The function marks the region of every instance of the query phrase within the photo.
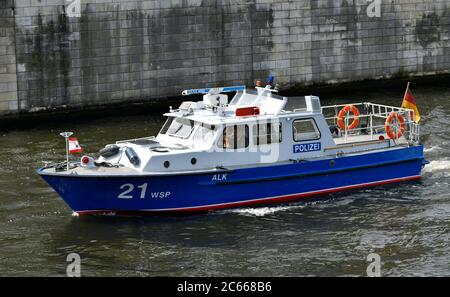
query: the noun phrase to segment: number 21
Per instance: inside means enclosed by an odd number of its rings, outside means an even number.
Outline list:
[[[132,184],[124,184],[120,186],[120,189],[126,189],[118,195],[117,198],[122,199],[132,199],[133,197],[133,195],[129,195],[134,189],[134,185]],[[140,194],[140,198],[144,200],[147,188],[148,183],[145,183],[136,187],[141,190]]]

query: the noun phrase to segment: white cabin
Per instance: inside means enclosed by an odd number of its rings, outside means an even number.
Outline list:
[[[108,157],[99,156],[97,163],[121,164],[119,170],[107,169],[109,173],[114,172],[122,174],[126,172],[163,174],[176,172],[181,174],[185,172],[231,169],[235,168],[265,166],[270,163],[279,164],[297,162],[345,155],[412,145],[418,142],[419,133],[418,126],[411,119],[411,110],[368,103],[353,104],[362,112],[358,117],[359,125],[351,130],[341,129],[337,126],[338,114],[343,105],[321,107],[320,99],[315,96],[289,98],[276,95],[277,90],[268,85],[264,88],[258,87],[254,90],[248,90],[240,86],[231,101],[226,94],[220,94],[220,89],[186,90],[182,94],[204,93],[203,100],[198,102],[188,101],[182,103],[179,108],[163,114],[169,118],[157,136],[130,140],[118,141],[119,152],[115,155]],[[406,131],[403,136],[393,140],[386,135],[384,123],[389,114],[394,111],[401,114],[406,118]],[[289,100],[303,103],[303,108],[289,110],[288,105]],[[139,161],[132,161],[126,151],[131,149]],[[348,128],[348,122],[354,120],[356,116],[346,116],[345,121]],[[83,174],[89,174],[88,169],[84,167]],[[92,169],[93,174],[100,169]]]

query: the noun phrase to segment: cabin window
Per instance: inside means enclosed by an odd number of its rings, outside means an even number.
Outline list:
[[[280,143],[282,140],[282,127],[281,123],[278,122],[274,123],[259,123],[253,126],[253,140],[254,144],[259,145],[269,144],[274,143]]]
[[[210,125],[202,123],[201,123],[195,133],[192,140],[200,142],[209,143],[213,138],[216,130],[214,125]]]
[[[303,119],[299,120],[295,120],[293,123],[293,135],[294,141],[302,141],[315,140],[320,139],[321,135],[319,130],[314,120],[312,119]]]
[[[230,101],[229,105],[236,105],[237,103],[242,97],[244,95],[242,91],[237,91],[235,95],[231,101]]]
[[[184,118],[175,118],[169,127],[167,131],[167,134],[174,137],[183,138],[188,138],[191,134],[194,127],[194,121]]]
[[[222,148],[231,149],[235,149],[244,148],[248,147],[249,143],[249,129],[247,125],[231,125],[233,126],[228,126],[223,129],[223,133],[219,139],[218,146]]]
[[[166,134],[168,130],[174,119],[173,117],[168,117],[168,118],[160,131],[159,134]]]

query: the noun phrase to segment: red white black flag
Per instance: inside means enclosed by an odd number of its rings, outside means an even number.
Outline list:
[[[69,149],[69,153],[79,153],[83,151],[83,150],[79,144],[77,138],[70,138],[68,139]]]

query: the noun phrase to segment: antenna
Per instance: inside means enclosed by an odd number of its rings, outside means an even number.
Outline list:
[[[73,136],[73,132],[63,132],[59,134],[65,138],[66,150],[66,158],[67,172],[69,169],[69,154],[68,139],[72,134]]]

